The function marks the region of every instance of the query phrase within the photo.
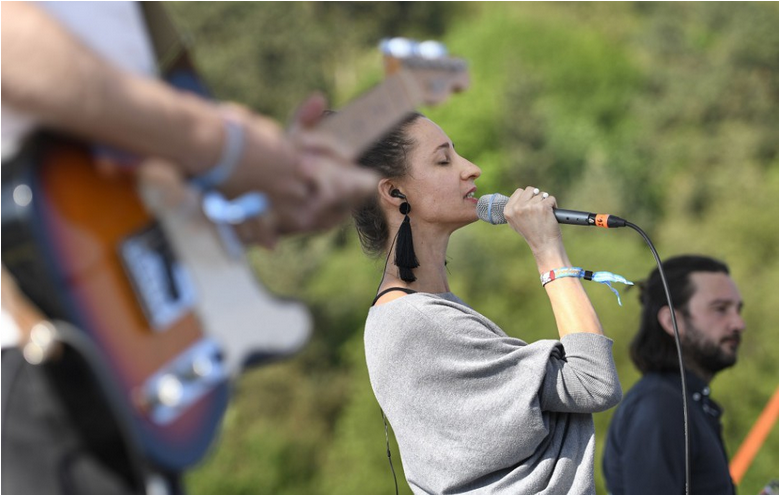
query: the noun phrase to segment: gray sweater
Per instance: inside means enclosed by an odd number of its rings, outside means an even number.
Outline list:
[[[619,403],[622,393],[611,353],[612,341],[601,335],[585,333],[569,334],[561,340],[543,340],[530,344],[507,336],[497,325],[473,310],[452,293],[438,294],[415,293],[370,309],[365,328],[366,357],[372,388],[397,437],[407,482],[415,493],[578,494],[595,493],[594,476],[595,433],[591,413],[606,410]]]

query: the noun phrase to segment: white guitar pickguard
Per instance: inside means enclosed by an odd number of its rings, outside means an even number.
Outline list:
[[[187,269],[196,291],[194,311],[202,324],[204,333],[218,342],[224,352],[224,364],[231,376],[239,375],[249,357],[258,355],[271,359],[295,353],[306,344],[311,333],[311,317],[306,307],[301,303],[276,297],[259,283],[244,256],[232,257],[225,248],[215,225],[206,218],[201,210],[199,194],[182,184],[176,185],[158,175],[154,180],[142,174],[139,181],[140,193],[148,208],[152,210],[162,227],[178,259]]]

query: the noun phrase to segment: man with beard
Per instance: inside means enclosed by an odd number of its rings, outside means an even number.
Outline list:
[[[640,327],[630,347],[632,360],[643,376],[627,393],[612,419],[603,455],[603,470],[608,491],[613,494],[685,494],[685,454],[682,388],[671,316],[659,271],[655,269],[643,285],[640,299],[643,306]],[[705,256],[686,255],[669,259],[663,265],[677,320],[685,369],[689,417],[690,459],[690,494],[734,494],[736,490],[730,475],[727,455],[721,433],[721,407],[711,399],[709,385],[715,374],[735,363],[745,323],[740,314],[743,307],[741,296],[724,263]]]

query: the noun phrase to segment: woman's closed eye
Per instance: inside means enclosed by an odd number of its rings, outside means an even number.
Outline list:
[[[452,162],[452,158],[450,153],[444,150],[443,149],[442,154],[442,155],[437,158],[436,163],[443,166],[450,165]]]

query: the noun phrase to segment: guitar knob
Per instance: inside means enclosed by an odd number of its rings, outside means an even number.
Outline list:
[[[31,189],[28,185],[24,184],[20,184],[14,188],[13,192],[12,197],[15,203],[20,207],[25,207],[31,203],[33,198],[33,194]]]
[[[166,374],[161,376],[156,385],[153,399],[155,403],[169,407],[174,407],[180,404],[183,398],[184,392],[183,384],[177,376],[173,374]]]
[[[211,354],[197,356],[193,359],[183,373],[184,377],[189,380],[196,380],[205,378],[211,375],[215,369],[215,364],[214,359]]]
[[[447,55],[447,51],[445,47],[442,43],[434,41],[423,41],[418,46],[418,54],[422,57],[426,59],[436,59],[444,57]]]
[[[413,56],[416,48],[416,42],[402,37],[396,37],[389,39],[384,39],[381,43],[380,48],[383,54],[398,58],[405,58]]]

